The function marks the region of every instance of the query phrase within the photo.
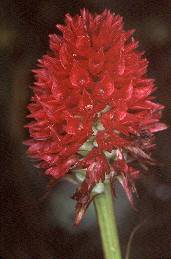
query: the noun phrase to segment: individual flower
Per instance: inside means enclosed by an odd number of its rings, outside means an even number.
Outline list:
[[[73,16],[66,15],[65,25],[56,25],[62,33],[50,35],[50,51],[38,61],[38,68],[34,71],[36,80],[33,86],[34,93],[28,108],[31,113],[27,116],[33,120],[27,126],[30,132],[31,139],[25,142],[29,145],[28,152],[29,156],[39,161],[37,166],[43,168],[46,174],[57,180],[67,175],[71,175],[81,183],[72,197],[77,201],[76,208],[76,224],[79,223],[94,195],[103,191],[103,181],[109,181],[113,185],[116,180],[120,181],[124,188],[131,203],[132,203],[132,192],[135,192],[134,181],[139,175],[139,170],[134,165],[136,160],[142,166],[155,163],[151,157],[151,151],[154,146],[154,133],[166,128],[165,124],[159,122],[163,106],[155,102],[153,94],[156,89],[153,80],[148,78],[146,74],[148,62],[141,52],[137,50],[138,43],[132,36],[133,30],[127,31],[123,29],[122,17],[114,14],[107,10],[100,14],[91,14],[86,10],[82,10],[80,15]]]

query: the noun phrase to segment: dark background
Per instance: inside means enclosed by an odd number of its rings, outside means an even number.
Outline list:
[[[0,254],[3,259],[103,259],[98,229],[95,219],[94,208],[90,207],[86,216],[80,226],[74,228],[73,221],[74,202],[69,199],[75,187],[69,183],[61,181],[50,194],[46,195],[47,180],[42,176],[40,171],[34,168],[31,161],[27,158],[22,141],[28,137],[28,133],[22,128],[26,121],[25,116],[27,112],[26,108],[31,92],[29,88],[33,81],[31,70],[36,65],[36,61],[48,48],[48,34],[56,32],[55,23],[63,23],[65,13],[77,14],[80,8],[85,7],[94,12],[99,12],[108,7],[114,12],[124,16],[125,27],[129,29],[136,28],[135,36],[140,42],[140,49],[144,49],[150,62],[149,69],[149,76],[155,78],[158,89],[156,94],[159,101],[165,105],[166,109],[162,120],[171,125],[171,1],[164,0],[149,1],[143,0],[69,1],[15,0],[0,0],[0,6],[0,174],[0,182]],[[127,243],[130,234],[137,225],[143,223],[135,235],[132,243],[130,259],[171,259],[171,129],[157,135],[157,148],[153,155],[160,161],[160,166],[150,169],[148,178],[143,176],[137,184],[139,198],[136,202],[138,213],[131,209],[123,192],[118,185],[117,189],[118,198],[116,202],[116,209],[121,245],[124,258]]]

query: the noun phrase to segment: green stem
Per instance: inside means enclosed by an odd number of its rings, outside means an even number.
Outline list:
[[[112,193],[110,183],[105,183],[104,186],[105,184],[104,192],[100,194],[97,195],[94,199],[94,203],[98,220],[101,236],[103,248],[105,259],[121,259],[121,255],[118,236],[116,222],[114,212],[114,208],[113,204]]]

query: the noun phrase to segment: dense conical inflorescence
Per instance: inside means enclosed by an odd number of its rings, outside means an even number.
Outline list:
[[[143,164],[153,164],[150,154],[154,144],[154,133],[166,128],[165,124],[159,122],[163,106],[155,102],[152,94],[155,90],[154,81],[146,76],[148,61],[143,57],[143,53],[137,50],[138,43],[132,36],[133,30],[127,31],[123,30],[123,22],[121,17],[106,10],[101,14],[91,14],[86,10],[82,10],[80,15],[73,17],[66,15],[65,25],[56,25],[63,35],[50,34],[50,51],[39,60],[38,68],[34,71],[36,80],[33,87],[34,94],[28,107],[30,112],[28,117],[34,120],[27,125],[30,132],[31,139],[27,141],[29,155],[39,161],[38,166],[45,170],[45,174],[53,176],[57,180],[69,173],[80,180],[80,185],[73,197],[77,201],[76,210],[76,223],[79,223],[96,190],[96,186],[100,183],[101,187],[104,180],[113,182],[117,179],[121,182],[131,202],[134,189],[133,180],[139,173],[138,169],[133,167],[132,163],[136,160]]]

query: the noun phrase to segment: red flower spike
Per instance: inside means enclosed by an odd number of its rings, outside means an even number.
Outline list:
[[[114,182],[117,178],[122,185],[131,203],[133,204],[132,192],[135,192],[134,181],[140,174],[140,170],[134,169],[133,161],[137,160],[142,164],[155,164],[151,156],[151,151],[154,147],[154,133],[167,128],[165,124],[160,122],[161,112],[164,107],[154,101],[152,94],[156,89],[153,79],[148,79],[146,74],[148,62],[137,49],[138,44],[132,36],[133,30],[125,32],[121,16],[113,14],[107,10],[100,14],[90,14],[85,8],[81,13],[73,18],[66,14],[66,24],[57,26],[64,36],[51,35],[49,44],[51,52],[44,56],[38,62],[38,69],[34,70],[36,81],[33,86],[34,93],[28,108],[30,113],[27,117],[34,120],[25,127],[29,128],[31,139],[25,142],[29,146],[27,154],[39,161],[37,166],[45,169],[45,174],[50,175],[57,180],[68,174],[74,175],[81,183],[73,196],[76,201],[76,225],[80,222],[99,185],[106,181]]]

